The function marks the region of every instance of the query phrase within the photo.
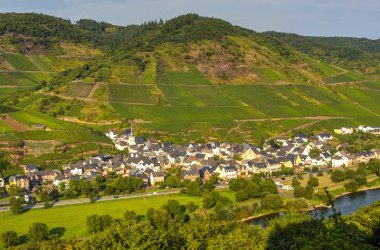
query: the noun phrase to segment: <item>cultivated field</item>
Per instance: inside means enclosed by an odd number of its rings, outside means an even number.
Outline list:
[[[65,93],[66,96],[76,97],[83,98],[87,98],[92,89],[94,88],[96,83],[91,83],[79,82],[77,83],[72,83],[72,84],[68,90]]]

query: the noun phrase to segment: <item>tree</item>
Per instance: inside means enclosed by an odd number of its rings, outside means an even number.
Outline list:
[[[266,192],[272,194],[278,194],[278,190],[277,186],[274,181],[273,179],[266,179],[262,181],[260,185],[262,193]]]
[[[298,198],[304,197],[305,189],[303,187],[299,186],[297,187],[295,187],[293,193],[294,196]]]
[[[35,243],[40,242],[46,240],[48,240],[50,235],[49,234],[48,226],[44,223],[36,222],[29,227],[28,240]]]
[[[236,201],[244,201],[249,199],[249,197],[248,193],[244,190],[240,190],[236,192],[235,197]]]
[[[344,172],[340,170],[336,170],[331,173],[331,180],[335,183],[341,182],[347,179],[346,178],[346,177]]]
[[[17,215],[21,214],[23,211],[22,204],[22,200],[19,198],[15,198],[17,197],[12,196],[10,200],[10,212],[11,210],[12,214]]]
[[[208,190],[210,192],[214,190],[215,189],[214,184],[216,182],[209,180],[211,181],[206,181],[204,185],[203,184],[203,189],[206,190]]]
[[[192,201],[190,202],[186,205],[186,209],[191,213],[192,213],[198,209],[198,205],[197,205],[193,202]]]
[[[254,182],[250,182],[247,186],[245,190],[248,195],[248,198],[256,198],[260,197],[261,193],[260,186]]]
[[[292,180],[292,187],[295,188],[300,186],[301,184],[298,178],[297,177],[293,177]]]
[[[270,194],[263,198],[262,201],[262,207],[268,209],[272,209],[274,210],[282,208],[284,205],[283,199],[280,195],[274,194]]]
[[[202,202],[203,206],[205,209],[209,209],[215,206],[216,203],[215,202],[213,198],[210,194],[206,194],[208,195],[204,195]]]
[[[238,179],[234,179],[230,180],[229,184],[229,188],[234,191],[236,192],[240,190],[244,190],[247,186],[249,182],[248,181],[247,179],[241,178],[236,178]]]
[[[357,174],[353,179],[356,183],[357,181],[358,186],[362,186],[367,185],[367,179],[365,175],[361,174]]]
[[[103,231],[112,224],[113,220],[111,216],[109,215],[92,215],[87,217],[87,225],[89,232],[98,232]]]
[[[170,176],[165,179],[165,182],[168,187],[175,188],[181,187],[181,179],[177,176]]]
[[[135,211],[131,210],[126,210],[123,216],[123,217],[125,221],[135,221],[137,217],[137,215]]]
[[[190,182],[187,186],[187,194],[189,195],[196,196],[200,195],[201,192],[200,181],[196,180],[197,181]]]
[[[307,186],[314,187],[315,187],[319,186],[319,182],[318,178],[314,177],[310,177],[310,178],[307,183]]]
[[[7,248],[19,245],[19,238],[16,232],[12,231],[7,231],[2,234],[2,239],[4,243],[6,248]]]
[[[356,192],[358,189],[358,185],[356,181],[350,180],[352,181],[348,181],[350,182],[344,184],[344,186],[348,192]]]

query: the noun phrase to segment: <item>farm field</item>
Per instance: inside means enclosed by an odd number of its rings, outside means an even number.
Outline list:
[[[54,207],[47,209],[34,209],[17,216],[12,215],[8,212],[0,213],[0,234],[7,230],[13,230],[22,235],[27,233],[29,226],[34,222],[42,222],[47,224],[50,229],[61,227],[65,228],[64,238],[73,237],[83,237],[89,235],[86,226],[86,220],[87,216],[95,214],[108,214],[116,218],[122,218],[123,214],[126,210],[133,210],[138,214],[144,215],[148,209],[152,207],[156,209],[160,207],[170,199],[176,199],[182,204],[186,204],[191,201],[200,206],[201,204],[202,197],[197,197],[174,194],[168,195],[145,197],[99,202],[92,204],[89,203],[85,204],[61,206]],[[226,195],[231,196],[232,191],[226,190],[227,191],[221,190],[222,195]]]
[[[5,53],[4,52],[4,56],[7,61],[17,70],[30,71],[37,71],[39,70],[37,66],[30,61],[30,59],[26,56],[21,54]]]
[[[154,104],[153,103],[153,99],[152,94],[155,90],[155,86],[137,85],[114,84],[110,84],[108,85],[109,93],[109,101],[112,102],[138,103]]]
[[[36,111],[30,110],[24,110],[22,111],[14,112],[10,114],[12,118],[29,127],[33,124],[42,124],[53,130],[83,130],[83,128],[77,125],[68,122],[62,121],[50,116]]]
[[[324,79],[325,83],[329,84],[333,83],[348,82],[353,82],[365,80],[367,78],[362,75],[355,72],[350,71],[346,73],[330,77]]]
[[[183,71],[170,71],[166,72],[160,81],[160,83],[167,84],[187,84],[191,85],[206,84],[211,84],[211,82],[194,66],[188,66],[188,70],[187,72]]]
[[[86,98],[94,87],[96,83],[91,83],[80,82],[76,83],[72,83],[72,84],[69,89],[65,92],[65,95],[68,96],[82,98]]]
[[[48,73],[42,72],[4,72],[0,73],[0,85],[24,86],[31,86],[35,85],[40,84],[42,80],[48,81],[51,77]]]
[[[237,101],[233,100],[233,98],[223,93],[218,86],[197,86],[175,85],[160,85],[159,87],[163,93],[164,96],[168,101],[171,105],[178,106],[243,106]]]
[[[320,62],[314,65],[322,72],[322,73],[328,77],[330,77],[338,74],[342,72],[343,71],[339,69],[323,62]]]

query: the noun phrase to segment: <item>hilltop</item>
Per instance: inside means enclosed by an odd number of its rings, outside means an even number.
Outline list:
[[[8,13],[1,14],[0,37],[0,93],[2,113],[8,114],[0,122],[0,140],[6,145],[13,141],[20,142],[16,152],[27,152],[23,164],[38,160],[48,163],[61,159],[69,160],[72,155],[84,155],[112,149],[101,133],[109,129],[121,130],[127,128],[131,119],[135,124],[137,133],[154,136],[179,143],[208,141],[255,142],[298,131],[311,133],[341,126],[376,125],[380,123],[378,106],[380,98],[378,40],[343,38],[317,38],[272,32],[260,33],[236,26],[223,20],[191,14],[180,16],[167,21],[151,21],[138,25],[119,26],[108,23],[84,19],[75,22],[45,15]],[[44,124],[47,130],[34,132],[34,124]],[[89,146],[82,146],[82,142],[89,142]],[[50,148],[46,152],[35,149]],[[104,146],[96,146],[100,141]]]

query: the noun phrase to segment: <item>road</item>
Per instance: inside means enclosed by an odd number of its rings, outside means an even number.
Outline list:
[[[109,201],[114,200],[129,199],[133,198],[146,197],[159,196],[171,194],[176,194],[181,192],[178,188],[177,190],[173,190],[160,192],[156,193],[157,192],[147,193],[142,193],[125,195],[121,195],[103,196],[98,198],[97,202]],[[58,206],[71,205],[89,203],[89,198],[76,198],[78,199],[60,200],[51,204],[51,206]],[[27,210],[32,209],[42,208],[44,207],[44,203],[38,203],[36,204],[30,204],[23,207]],[[1,206],[0,208],[0,212],[5,212],[9,211],[10,207],[8,206]],[[228,188],[228,186],[224,185],[220,185],[215,188],[218,189]],[[119,198],[114,198],[117,197]]]
[[[113,200],[128,199],[141,197],[162,196],[162,195],[175,194],[180,192],[180,190],[172,190],[168,191],[165,191],[157,193],[149,193],[137,194],[121,195],[103,196],[98,198],[96,202],[110,201]],[[89,198],[76,198],[78,199],[61,200],[52,203],[51,206],[58,206],[71,205],[89,203]],[[31,209],[42,208],[44,207],[44,203],[38,203],[34,204],[31,204],[24,206],[24,209],[28,209],[27,210]],[[10,206],[4,206],[0,207],[0,212],[4,212],[9,211]]]

